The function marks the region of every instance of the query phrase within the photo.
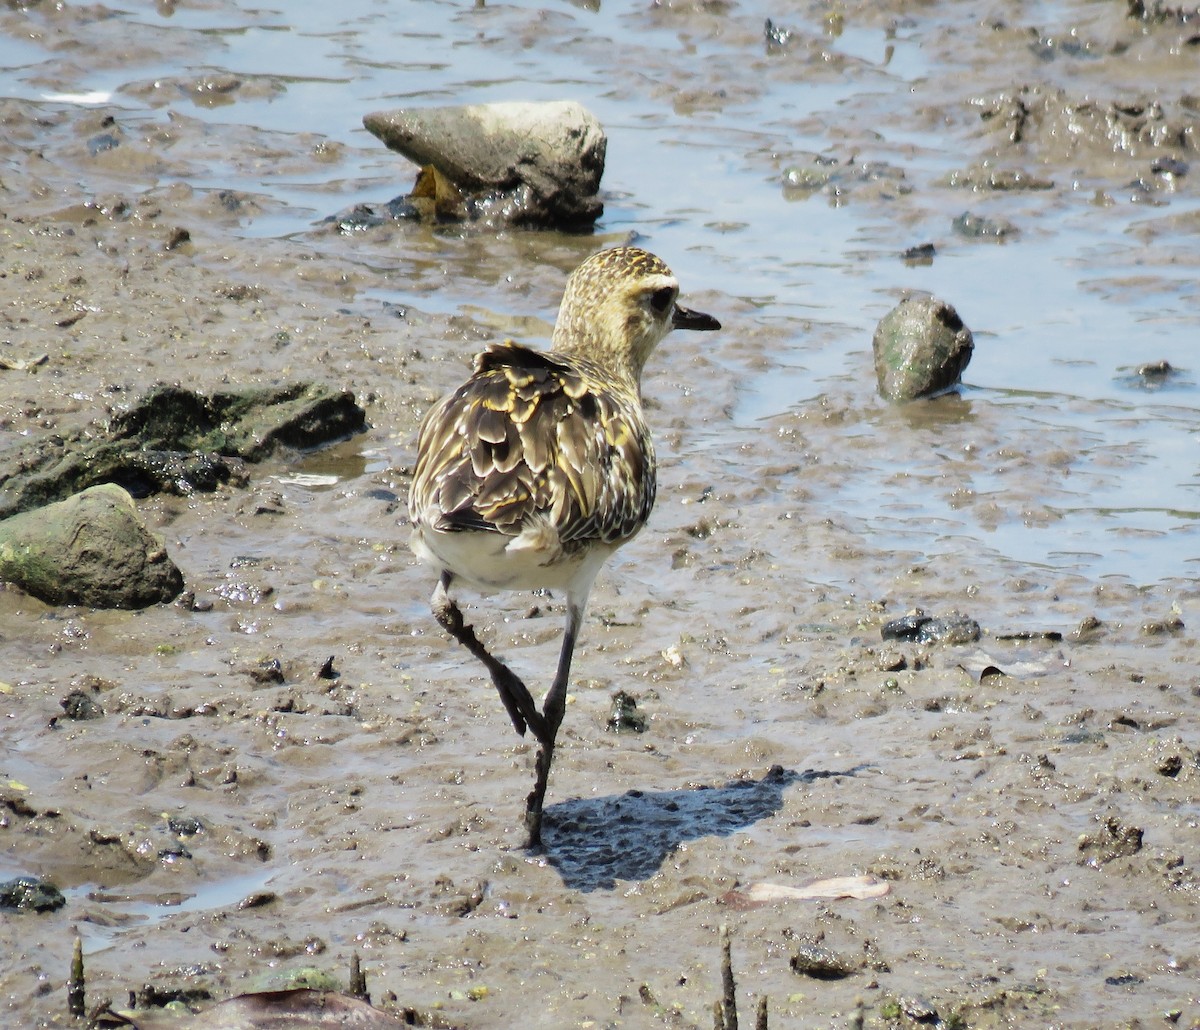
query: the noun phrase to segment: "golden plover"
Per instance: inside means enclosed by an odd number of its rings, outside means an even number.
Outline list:
[[[636,247],[621,247],[594,254],[569,277],[548,353],[509,342],[493,345],[476,357],[472,376],[433,407],[422,422],[410,499],[411,550],[441,573],[430,604],[439,623],[486,666],[517,732],[531,728],[539,742],[535,787],[527,799],[526,820],[530,847],[540,843],[541,812],[557,734],[563,716],[572,657],[592,582],[606,559],[644,526],[655,500],[656,459],[639,397],[643,365],[661,339],[673,329],[716,330],[718,320],[678,305],[678,282],[661,259]],[[557,588],[566,591],[567,619],[556,674],[540,712],[523,682],[479,641],[449,593],[458,580],[482,591]]]

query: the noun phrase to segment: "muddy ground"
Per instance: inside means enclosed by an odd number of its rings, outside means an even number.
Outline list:
[[[124,125],[107,110],[10,98],[0,102],[0,356],[30,365],[0,371],[0,448],[102,419],[160,381],[201,389],[305,379],[354,390],[369,414],[369,432],[316,454],[284,454],[250,470],[250,486],[140,501],[200,603],[127,613],[52,607],[0,588],[0,876],[44,876],[67,894],[58,912],[4,914],[0,929],[0,1023],[66,1026],[64,983],[75,933],[86,942],[90,1004],[150,985],[230,997],[303,965],[343,974],[359,952],[374,1000],[439,1026],[709,1026],[719,987],[718,927],[729,924],[741,999],[769,996],[773,1026],[847,1026],[861,998],[869,1026],[902,1025],[929,1008],[948,1026],[1200,1026],[1200,844],[1196,582],[1187,576],[1149,583],[1016,562],[987,542],[997,524],[1050,522],[1085,441],[1046,433],[1027,413],[970,394],[892,410],[876,398],[870,367],[749,426],[730,423],[740,378],[765,371],[791,334],[836,341],[839,325],[756,321],[762,303],[685,280],[684,302],[722,318],[722,334],[676,334],[651,364],[644,389],[663,464],[652,524],[601,577],[593,596],[548,801],[544,851],[525,852],[519,820],[534,761],[478,669],[438,631],[426,608],[432,581],[406,551],[405,502],[416,422],[487,341],[507,334],[544,342],[565,274],[591,251],[624,235],[461,234],[405,224],[376,230],[370,245],[410,254],[406,275],[374,274],[335,226],[305,226],[291,238],[249,239],[239,229],[269,199],[188,185],[213,130],[185,116],[154,132]],[[1021,129],[1026,144],[1048,125],[1036,166],[1063,189],[1082,166],[1102,192],[1145,165],[1147,193],[1166,188],[1151,161],[1194,153],[1194,99],[1163,96],[1176,135],[1045,104],[1011,77],[964,168]],[[943,453],[940,472],[908,476],[912,492],[947,500],[974,533],[904,522],[899,548],[829,501],[871,461],[899,471],[879,488],[894,502],[909,454]],[[535,684],[548,682],[562,626],[562,599],[509,595],[471,606],[482,636]],[[957,37],[942,87],[969,113],[961,66],[1031,68],[1062,40],[981,15]],[[220,141],[225,160],[285,163],[299,176],[339,162],[338,149],[305,132],[286,137],[241,128]],[[890,884],[883,899],[730,906],[730,889],[867,873]],[[981,639],[957,644],[882,641],[881,626],[914,608],[978,619]],[[1096,55],[1160,46],[1167,79],[1191,43],[1164,42],[1112,12],[1102,27],[1080,21]],[[724,30],[762,58],[761,24],[739,25],[724,6],[682,12],[690,35]],[[498,280],[516,269],[518,318],[480,309],[469,284]],[[793,970],[792,956],[815,943],[839,954],[849,975],[824,981]],[[649,723],[642,734],[606,730],[615,691],[631,692]],[[1089,146],[1055,149],[1054,118],[1093,126]],[[104,716],[72,721],[61,703],[74,690],[91,696]],[[57,47],[85,38],[87,17],[53,21]],[[912,111],[914,129],[950,122],[948,101]],[[1112,144],[1112,125],[1157,149]],[[929,47],[951,49],[949,29],[930,28]],[[1187,37],[1185,21],[1153,30]]]

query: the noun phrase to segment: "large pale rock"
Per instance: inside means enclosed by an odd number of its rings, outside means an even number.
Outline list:
[[[931,297],[914,297],[903,300],[879,322],[873,338],[874,359],[880,395],[891,401],[903,401],[931,395],[956,385],[973,352],[973,337],[951,305]]]
[[[136,609],[172,600],[182,591],[183,577],[165,551],[163,541],[145,527],[128,492],[112,483],[83,491],[60,502],[19,514],[0,522],[0,579],[16,584],[29,593],[50,604],[81,604],[96,608]]]
[[[509,222],[565,226],[592,225],[604,209],[597,195],[605,162],[606,138],[596,118],[574,101],[513,103],[404,109],[372,113],[363,117],[364,126],[388,146],[422,167],[431,166],[468,198],[468,215],[491,218],[500,213]]]

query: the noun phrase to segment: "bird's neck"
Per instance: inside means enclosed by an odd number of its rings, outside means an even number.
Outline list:
[[[599,376],[620,386],[622,391],[640,400],[640,384],[645,358],[630,353],[624,341],[618,344],[597,334],[572,334],[560,333],[556,330],[552,344],[552,352],[567,358],[585,368],[594,376]]]

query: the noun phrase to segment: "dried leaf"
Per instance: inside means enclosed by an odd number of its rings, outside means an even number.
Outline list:
[[[765,883],[755,884],[743,891],[733,890],[726,893],[722,898],[725,903],[737,908],[751,908],[782,901],[850,898],[863,900],[882,897],[889,893],[890,888],[887,883],[870,876],[847,876],[819,880],[802,887]]]
[[[23,359],[7,358],[0,356],[0,370],[6,370],[25,371],[42,365],[48,363],[49,359],[48,354],[43,353],[31,359]]]

